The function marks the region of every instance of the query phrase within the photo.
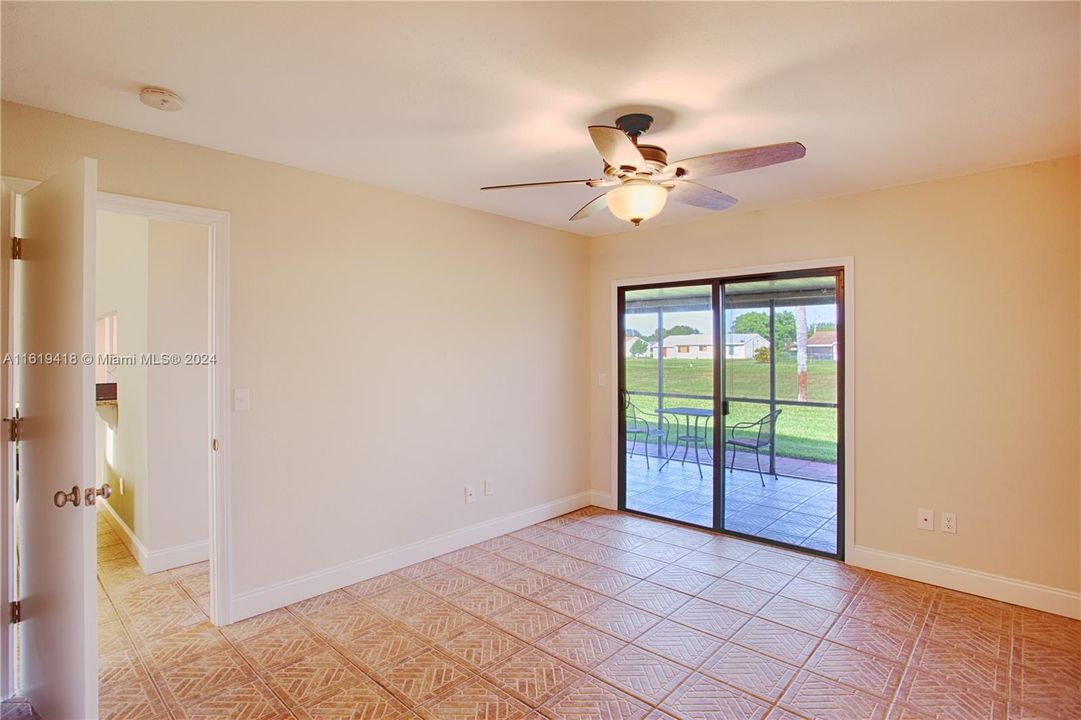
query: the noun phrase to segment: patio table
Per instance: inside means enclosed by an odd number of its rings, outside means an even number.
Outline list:
[[[704,448],[712,460],[712,454],[709,449],[705,436],[709,428],[709,423],[713,416],[713,410],[709,409],[686,407],[661,408],[658,412],[674,415],[677,433],[671,453],[658,470],[663,469],[673,458],[682,441],[684,451],[681,461],[681,465],[685,464],[688,452],[693,442],[695,449],[695,460],[701,478],[702,476],[699,448]],[[680,433],[680,415],[684,420],[683,426],[684,432]],[[691,422],[693,417],[694,423],[692,432]]]

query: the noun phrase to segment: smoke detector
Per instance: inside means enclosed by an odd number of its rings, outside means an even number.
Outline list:
[[[145,87],[140,91],[139,96],[142,103],[154,109],[171,112],[182,110],[184,100],[177,94],[171,91],[165,89],[153,87]]]

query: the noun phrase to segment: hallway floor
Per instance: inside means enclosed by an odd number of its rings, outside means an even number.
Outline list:
[[[840,563],[592,507],[219,629],[209,624],[206,563],[145,577],[108,525],[99,528],[102,718],[332,718],[461,720],[561,717],[569,720],[796,718],[1081,718],[1081,622],[845,566]]]

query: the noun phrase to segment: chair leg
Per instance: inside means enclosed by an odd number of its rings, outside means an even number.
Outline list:
[[[761,467],[761,462],[760,453],[757,447],[755,452],[756,458],[756,464],[758,469],[758,473],[760,477],[760,481],[763,488],[765,487],[764,478]]]
[[[707,421],[707,426],[705,432],[706,451],[711,463],[715,462],[712,450],[709,443],[712,441],[712,437],[709,426],[709,424]]]
[[[696,437],[695,442],[695,460],[701,480],[703,477],[700,460],[700,442]]]
[[[650,468],[650,450],[648,434],[643,444],[644,448],[645,459],[648,471]]]
[[[673,447],[670,453],[667,453],[668,444],[667,443],[667,436],[664,441],[664,446],[666,453],[666,458],[664,462],[659,466],[658,471],[662,470],[674,457],[674,456],[678,450],[678,441]]]

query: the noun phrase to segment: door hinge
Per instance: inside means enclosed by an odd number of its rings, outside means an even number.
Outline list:
[[[16,236],[12,238],[12,259],[22,259],[22,239]]]
[[[13,418],[4,418],[4,422],[8,423],[7,439],[11,442],[16,442],[20,439],[21,423],[21,418],[17,416]]]
[[[15,624],[21,622],[21,601],[12,601],[10,604],[10,623]]]

